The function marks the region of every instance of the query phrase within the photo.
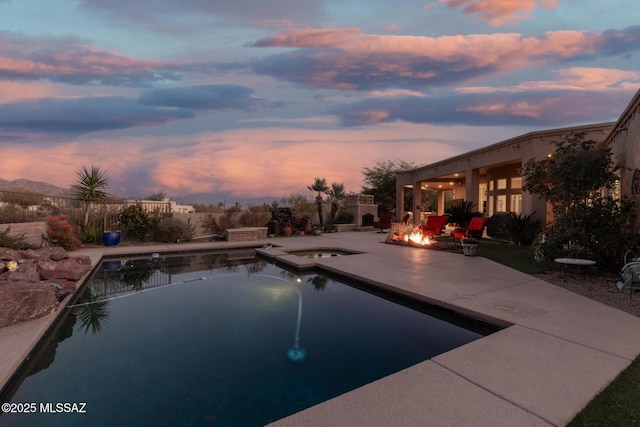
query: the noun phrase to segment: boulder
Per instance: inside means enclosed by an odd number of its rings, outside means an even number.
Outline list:
[[[44,280],[51,280],[64,279],[74,281],[80,280],[84,275],[90,271],[92,267],[90,258],[86,256],[79,257],[72,257],[63,259],[58,261],[48,260],[43,260],[36,262],[40,273],[40,277]]]
[[[33,260],[22,260],[18,262],[18,268],[13,271],[5,271],[0,274],[0,281],[27,282],[40,282],[40,274],[37,266]]]
[[[0,248],[0,327],[10,325],[20,321],[32,319],[48,314],[56,305],[60,301],[75,291],[78,283],[92,268],[91,259],[87,256],[81,256],[69,257],[64,248],[54,247],[32,250],[21,251],[5,248]]]
[[[0,327],[8,326],[23,321],[37,318],[45,315],[51,312],[57,305],[57,300],[54,289],[51,283],[37,282],[39,283],[21,282],[12,282],[4,281],[0,283]]]
[[[37,261],[42,260],[48,260],[59,261],[68,258],[68,254],[64,248],[60,247],[48,247],[34,250],[33,249],[21,251],[20,254],[25,258],[29,259],[33,259]]]
[[[21,251],[3,247],[0,247],[0,260],[11,261],[16,261],[22,258]]]

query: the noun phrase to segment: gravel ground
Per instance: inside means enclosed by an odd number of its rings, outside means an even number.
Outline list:
[[[621,291],[617,288],[616,284],[620,276],[615,274],[607,274],[591,276],[587,273],[586,278],[580,273],[569,273],[565,276],[560,272],[551,272],[542,274],[535,274],[536,277],[597,301],[634,315],[640,318],[640,291],[635,291],[632,296],[629,291]]]

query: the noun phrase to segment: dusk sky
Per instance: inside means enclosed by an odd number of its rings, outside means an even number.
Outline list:
[[[214,193],[228,199],[272,196],[275,200],[296,193],[313,196],[306,188],[316,176],[344,184],[348,192],[360,192],[363,182],[362,168],[390,159],[428,164],[531,131],[616,120],[640,85],[640,11],[637,0],[364,0],[144,0],[0,0],[0,179],[28,178],[68,188],[81,166],[99,165],[110,179],[109,192],[120,196],[142,197],[161,191],[172,197],[195,193]]]

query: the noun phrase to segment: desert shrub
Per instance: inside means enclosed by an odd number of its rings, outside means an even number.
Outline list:
[[[40,215],[36,212],[30,211],[16,205],[7,205],[0,208],[0,223],[12,223],[31,222],[38,221],[42,220]]]
[[[271,217],[271,211],[265,206],[249,206],[248,209],[241,214],[238,220],[239,224],[243,226],[250,227],[262,227],[266,225],[269,221]]]
[[[80,241],[76,234],[76,228],[70,223],[67,215],[62,214],[55,216],[49,216],[47,219],[48,230],[47,232],[50,243],[63,247],[66,250],[71,251],[77,249],[80,245]]]
[[[165,217],[159,221],[156,231],[155,236],[158,241],[169,243],[172,242],[191,241],[195,233],[194,227],[191,225],[190,221],[186,222],[180,220],[172,217]]]
[[[117,218],[119,222],[122,230],[125,234],[126,238],[135,240],[142,241],[156,229],[159,219],[145,211],[140,203],[137,203],[122,210]]]
[[[14,192],[8,191],[3,193],[3,201],[12,204],[22,207],[23,209],[27,209],[30,206],[36,206],[42,204],[44,200],[44,196],[40,193],[29,191],[24,191]]]
[[[286,207],[290,208],[293,214],[298,217],[307,216],[312,217],[316,211],[316,204],[308,201],[307,197],[301,194],[293,194],[288,197],[281,200],[281,206],[275,206],[275,208],[282,207]]]
[[[235,228],[237,223],[236,220],[237,211],[233,208],[228,208],[223,214],[215,213],[209,213],[203,222],[203,227],[207,230],[213,233],[219,233],[231,228]]]
[[[13,236],[9,235],[10,230],[10,226],[8,226],[5,231],[0,231],[0,247],[3,247],[17,250],[36,249],[38,246],[28,243],[24,234],[21,234]]]
[[[632,206],[630,201],[614,199],[607,190],[614,189],[619,178],[617,172],[619,168],[613,161],[610,148],[603,146],[592,140],[586,140],[585,132],[567,136],[562,140],[555,143],[555,155],[540,160],[530,159],[521,170],[524,182],[523,190],[538,195],[552,204],[554,217],[553,223],[544,230],[544,235],[535,244],[536,256],[551,259],[558,257],[572,257],[593,259],[601,266],[609,268],[619,268],[624,251],[635,244],[637,235],[632,232],[631,218]]]
[[[341,211],[340,211],[336,217],[335,224],[352,224],[354,220],[354,215],[350,212],[343,210]]]
[[[82,227],[79,232],[79,237],[83,244],[100,244],[102,236],[101,232],[99,228],[93,225],[89,224],[89,225]]]

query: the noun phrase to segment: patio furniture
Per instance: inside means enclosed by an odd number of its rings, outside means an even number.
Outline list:
[[[385,214],[380,216],[380,220],[378,221],[373,222],[373,227],[377,229],[379,229],[379,233],[383,233],[385,229],[391,229],[391,223],[394,217],[390,214]]]
[[[445,215],[440,216],[434,215],[428,217],[425,225],[419,227],[423,235],[433,236],[441,234],[443,229],[446,225],[449,217]]]
[[[592,260],[576,258],[555,258],[554,262],[563,265],[563,273],[564,281],[568,280],[567,279],[567,270],[569,266],[574,266],[578,268],[582,269],[583,274],[583,278],[586,278],[586,272],[584,269],[585,267],[594,266],[596,265],[596,261]]]
[[[486,226],[488,218],[484,217],[474,217],[469,223],[468,227],[457,227],[454,231],[453,235],[455,239],[461,239],[466,237],[477,238],[482,238],[485,226]]]

